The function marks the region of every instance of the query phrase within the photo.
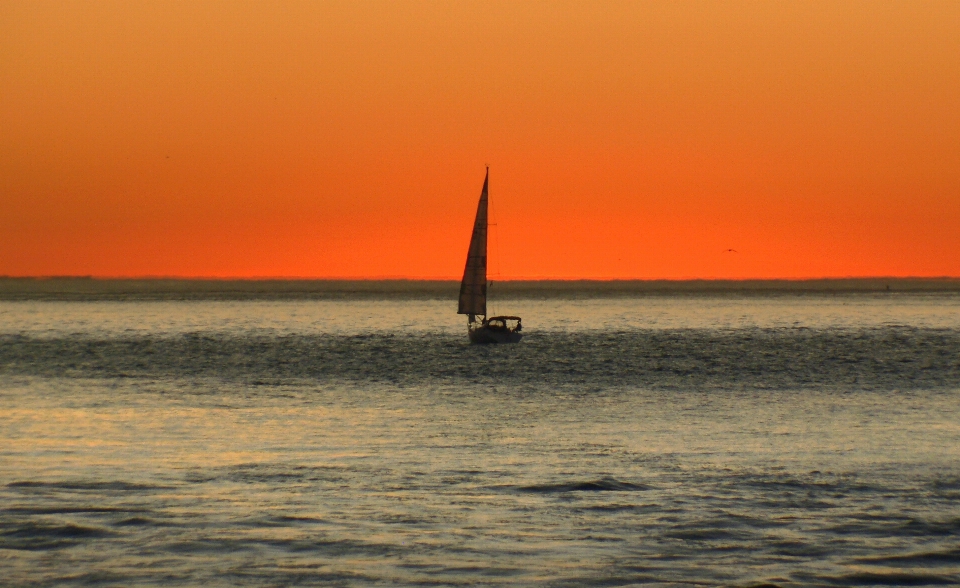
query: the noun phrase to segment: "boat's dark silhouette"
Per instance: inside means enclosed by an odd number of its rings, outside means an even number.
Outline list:
[[[515,343],[522,339],[522,326],[520,316],[502,316],[486,317],[487,287],[487,249],[489,168],[487,168],[478,206],[460,290],[458,314],[468,314],[468,335],[472,343]]]

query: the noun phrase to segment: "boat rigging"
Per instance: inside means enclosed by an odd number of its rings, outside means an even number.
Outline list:
[[[516,343],[522,339],[522,329],[521,318],[517,316],[496,316],[487,318],[487,245],[488,223],[489,172],[488,166],[479,201],[460,290],[458,314],[466,314],[468,318],[468,334],[471,342],[480,344],[495,343]]]

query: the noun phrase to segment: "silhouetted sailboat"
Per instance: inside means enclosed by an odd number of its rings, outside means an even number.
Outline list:
[[[472,343],[513,343],[521,341],[521,317],[511,316],[486,317],[487,289],[487,243],[488,221],[487,217],[488,201],[489,167],[487,170],[480,197],[460,290],[458,314],[468,314],[468,335]]]

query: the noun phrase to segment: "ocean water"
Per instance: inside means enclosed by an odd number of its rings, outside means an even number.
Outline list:
[[[903,293],[529,296],[498,300],[496,311],[524,316],[525,341],[513,346],[471,346],[450,299],[399,295],[328,299],[0,301],[0,584],[15,586],[418,586],[720,586],[867,586],[960,584],[960,293]]]

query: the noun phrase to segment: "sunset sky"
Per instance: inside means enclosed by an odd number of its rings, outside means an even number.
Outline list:
[[[459,278],[486,165],[491,165],[491,278],[735,278],[877,276],[960,276],[960,2],[515,2],[173,2],[0,0],[0,275]]]

